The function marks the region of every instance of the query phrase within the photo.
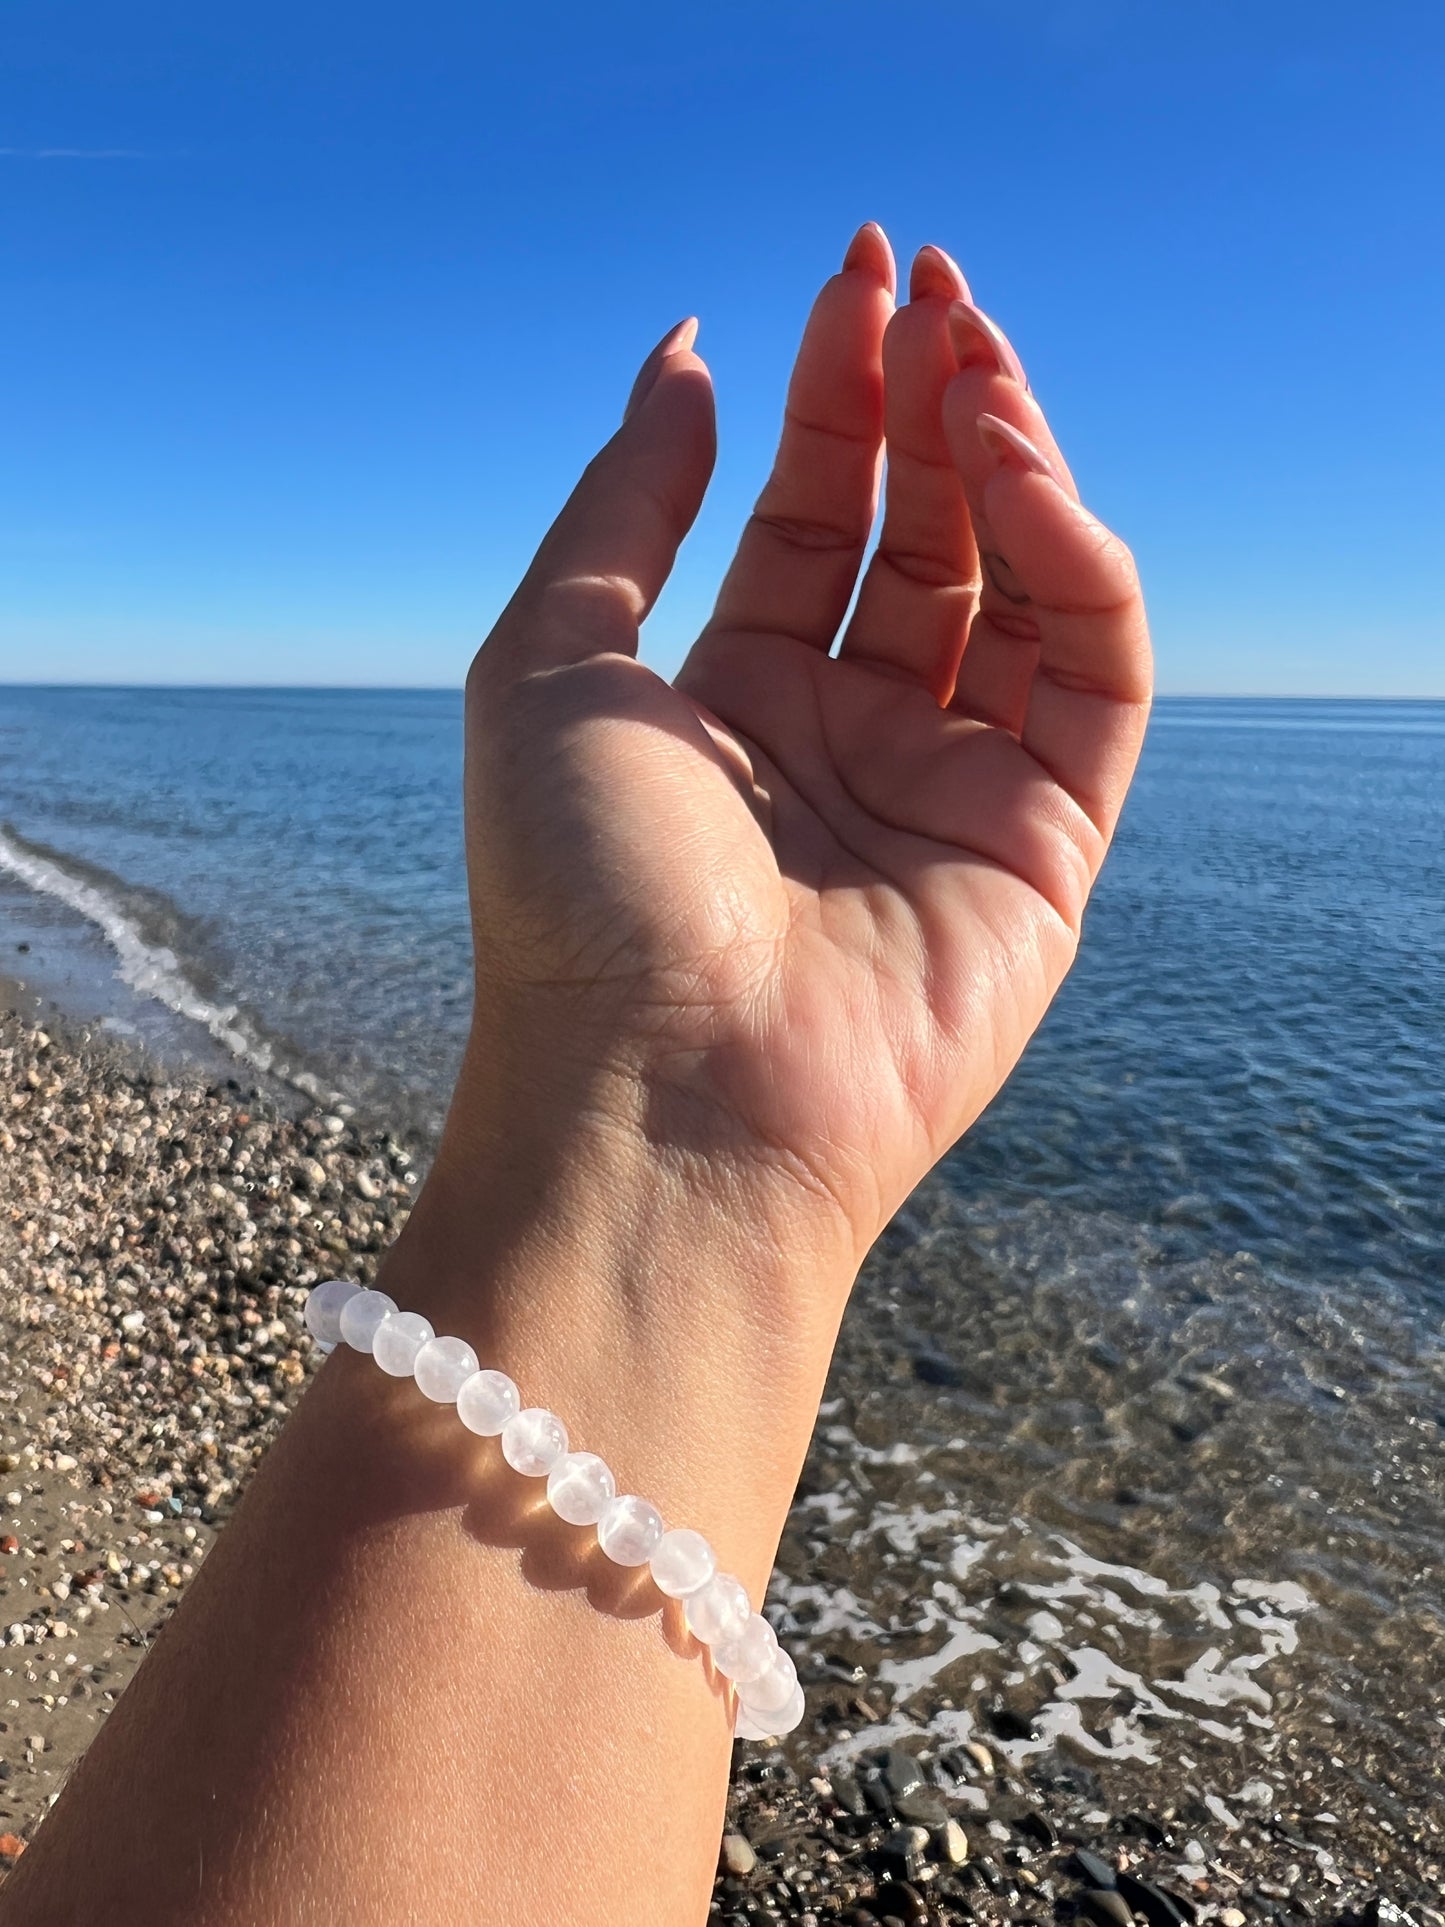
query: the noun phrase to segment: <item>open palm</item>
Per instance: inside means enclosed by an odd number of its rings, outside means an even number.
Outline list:
[[[1148,710],[1150,653],[1129,553],[1085,512],[1009,345],[970,304],[958,269],[934,248],[914,262],[910,302],[895,311],[887,240],[868,226],[818,299],[797,360],[778,460],[706,627],[673,686],[636,662],[637,635],[699,506],[714,460],[711,386],[685,323],[648,359],[622,429],[589,469],[473,668],[469,700],[468,835],[479,973],[478,1021],[498,1055],[571,1065],[590,1095],[679,1156],[705,1158],[770,1200],[790,1191],[840,1214],[860,1255],[918,1178],[990,1100],[1013,1065],[1072,961],[1084,908],[1132,772]],[[886,447],[889,488],[879,546],[859,584]]]

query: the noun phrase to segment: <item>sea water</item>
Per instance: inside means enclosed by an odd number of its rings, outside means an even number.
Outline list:
[[[1245,1780],[1286,1736],[1306,1732],[1363,1787],[1439,1764],[1434,1681],[1445,1675],[1445,1084],[1440,1007],[1445,933],[1445,704],[1178,700],[1159,703],[1122,828],[1089,912],[1080,962],[1005,1092],[886,1237],[859,1291],[780,1564],[775,1604],[804,1648],[860,1661],[882,1695],[872,1738],[923,1726],[957,1737],[994,1705],[1000,1744],[1151,1762],[1181,1745],[1251,1749]],[[470,954],[460,820],[461,702],[455,692],[0,689],[0,969],[149,1044],[285,1079],[429,1137],[437,1128],[468,1023]]]

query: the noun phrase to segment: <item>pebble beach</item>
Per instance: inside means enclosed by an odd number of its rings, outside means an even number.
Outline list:
[[[916,1340],[891,1348],[878,1317],[849,1319],[768,1607],[799,1659],[809,1714],[782,1747],[738,1747],[712,1915],[732,1927],[767,1921],[1098,1923],[1098,1927],[1407,1922],[1445,1927],[1445,1822],[1439,1721],[1418,1698],[1393,1709],[1421,1743],[1373,1760],[1374,1797],[1362,1802],[1357,1744],[1292,1721],[1289,1640],[1261,1637],[1259,1663],[1227,1677],[1252,1680],[1271,1713],[1245,1728],[1199,1722],[1149,1747],[1122,1744],[1120,1718],[1149,1726],[1151,1707],[1121,1703],[1080,1723],[1057,1718],[1084,1671],[1065,1641],[1063,1592],[1042,1568],[990,1583],[985,1605],[933,1612],[943,1582],[929,1573],[928,1524],[947,1512],[935,1480],[902,1450],[872,1443],[870,1403],[901,1375],[942,1399],[957,1393],[942,1356]],[[199,1564],[316,1363],[301,1320],[307,1289],[322,1276],[368,1278],[410,1206],[423,1154],[416,1144],[356,1118],[232,1080],[178,1073],[11,996],[0,998],[0,1590],[0,1868],[12,1866]],[[977,1266],[950,1231],[946,1201],[926,1187],[879,1247],[858,1290],[864,1302],[903,1305],[932,1265]],[[860,1477],[872,1487],[873,1518],[894,1518],[884,1577],[897,1594],[885,1624],[873,1551],[851,1568],[845,1509]],[[1219,1628],[1288,1619],[1290,1605],[1246,1587],[1211,1603]],[[1386,1656],[1378,1693],[1395,1692]]]

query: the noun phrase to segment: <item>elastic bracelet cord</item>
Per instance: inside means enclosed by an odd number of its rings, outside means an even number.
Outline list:
[[[702,1534],[687,1528],[666,1529],[658,1509],[640,1496],[618,1493],[614,1474],[597,1454],[571,1450],[566,1427],[554,1413],[542,1407],[523,1407],[515,1381],[499,1370],[481,1368],[474,1348],[460,1338],[437,1336],[427,1318],[400,1310],[387,1294],[347,1281],[330,1279],[311,1289],[304,1319],[319,1347],[328,1353],[342,1342],[372,1358],[389,1376],[412,1377],[423,1394],[437,1403],[454,1405],[464,1427],[480,1437],[499,1437],[503,1457],[518,1474],[546,1478],[550,1506],[563,1521],[576,1526],[595,1526],[602,1553],[621,1567],[647,1566],[660,1593],[681,1601],[689,1631],[709,1649],[713,1666],[736,1689],[736,1737],[759,1742],[791,1732],[803,1718],[804,1698],[793,1660],[780,1648],[772,1625],[752,1607],[742,1581],[718,1568],[714,1551]]]

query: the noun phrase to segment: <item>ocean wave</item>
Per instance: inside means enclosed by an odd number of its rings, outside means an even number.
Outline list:
[[[57,854],[29,843],[11,826],[0,827],[0,868],[33,891],[60,901],[96,928],[116,955],[120,979],[136,994],[156,1001],[182,1019],[201,1026],[232,1058],[263,1075],[279,1079],[319,1102],[344,1106],[343,1094],[328,1089],[310,1072],[292,1065],[234,1003],[215,1003],[194,983],[171,947],[149,939],[140,921],[121,898],[119,884],[108,889],[93,870],[87,875],[67,866]]]

